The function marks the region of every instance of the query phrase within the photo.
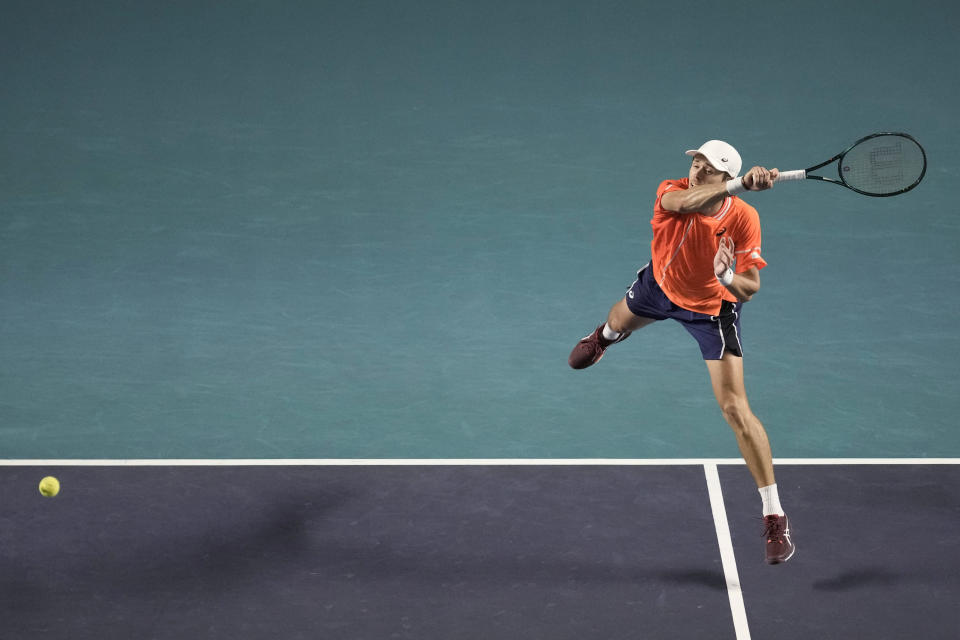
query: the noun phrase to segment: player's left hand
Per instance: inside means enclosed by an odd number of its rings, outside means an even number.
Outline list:
[[[718,277],[722,276],[728,268],[732,269],[735,263],[734,242],[728,236],[723,236],[720,240],[719,247],[714,259],[714,265],[715,275]]]

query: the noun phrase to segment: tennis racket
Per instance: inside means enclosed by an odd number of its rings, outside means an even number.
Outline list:
[[[913,137],[905,133],[885,132],[872,134],[857,141],[844,151],[821,163],[804,170],[781,171],[774,182],[781,182],[808,179],[824,181],[840,185],[867,196],[884,197],[898,195],[911,190],[920,183],[926,173],[926,157],[924,149]],[[827,165],[837,160],[839,180],[809,173]]]

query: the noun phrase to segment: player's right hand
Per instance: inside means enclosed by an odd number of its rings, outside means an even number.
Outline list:
[[[775,168],[769,170],[764,167],[756,166],[750,169],[742,178],[743,187],[751,191],[760,191],[772,188],[776,179],[779,174],[779,170]]]

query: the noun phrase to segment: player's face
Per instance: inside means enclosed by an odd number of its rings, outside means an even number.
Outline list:
[[[690,186],[698,186],[710,184],[717,184],[723,182],[729,179],[726,173],[718,170],[712,166],[702,154],[697,154],[693,159],[689,174]]]

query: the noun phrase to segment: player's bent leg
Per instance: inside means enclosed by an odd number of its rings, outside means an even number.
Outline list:
[[[652,318],[635,315],[628,307],[625,299],[620,299],[613,306],[608,314],[607,321],[607,326],[614,331],[628,334],[657,321]]]
[[[608,347],[624,340],[634,331],[655,321],[654,319],[637,316],[632,313],[627,306],[625,301],[621,298],[611,309],[608,315],[607,322],[598,326],[592,333],[580,340],[571,352],[567,362],[573,369],[583,369],[597,363],[603,356]],[[609,337],[604,336],[604,327],[620,335]]]

